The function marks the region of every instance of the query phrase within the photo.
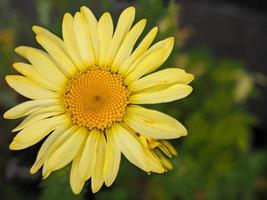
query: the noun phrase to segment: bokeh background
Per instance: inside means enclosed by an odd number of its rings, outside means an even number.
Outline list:
[[[0,0],[0,155],[0,200],[56,200],[109,199],[122,200],[126,199],[163,200],[234,200],[267,199],[267,99],[267,8],[261,0],[183,0],[177,1],[149,0],[24,0]],[[172,142],[178,151],[178,156],[172,159],[174,169],[162,175],[154,174],[148,175],[130,164],[123,158],[117,179],[111,188],[104,187],[95,196],[90,192],[89,181],[80,196],[73,195],[69,186],[69,166],[54,173],[48,179],[41,181],[41,174],[30,175],[29,170],[34,161],[40,144],[22,151],[12,152],[7,148],[14,135],[11,131],[21,120],[6,121],[2,117],[3,112],[24,99],[8,88],[3,76],[16,72],[12,68],[12,63],[21,59],[14,52],[14,48],[19,45],[37,46],[31,29],[32,25],[41,25],[60,36],[62,17],[65,12],[75,13],[83,4],[89,6],[98,18],[103,11],[110,11],[116,21],[120,12],[129,5],[134,5],[137,9],[137,19],[148,18],[148,23],[145,33],[156,24],[160,29],[157,40],[173,35],[176,39],[175,49],[168,60],[162,67],[178,66],[194,74],[196,78],[193,82],[194,91],[189,97],[175,102],[153,107],[175,117],[185,124],[189,132],[189,136]]]

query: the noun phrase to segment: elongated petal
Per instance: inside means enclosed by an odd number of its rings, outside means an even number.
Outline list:
[[[124,82],[128,85],[141,77],[146,74],[155,70],[163,64],[170,54],[172,50],[174,43],[174,39],[175,38],[171,37],[161,41],[154,45],[141,57],[131,66],[132,70],[127,76]]]
[[[52,91],[51,91],[39,86],[34,82],[27,78],[23,76],[15,75],[9,75],[7,76],[6,77],[6,82],[7,82],[9,86],[22,95],[28,98],[33,99],[47,99],[58,98],[59,96],[58,94]]]
[[[121,153],[113,138],[114,138],[113,133],[112,131],[107,130],[106,132],[107,142],[107,146],[105,158],[105,162],[103,171],[103,175],[105,182],[106,186],[111,186],[115,179],[117,175],[119,168],[121,156]]]
[[[81,155],[82,151],[84,147],[84,143],[79,150],[76,156],[73,160],[71,169],[70,178],[70,184],[71,188],[74,193],[75,194],[79,194],[81,191],[84,185],[84,181],[81,180],[79,172],[79,168],[78,168]]]
[[[64,41],[68,54],[73,61],[75,65],[78,69],[83,70],[86,66],[83,62],[81,56],[79,55],[79,51],[75,35],[73,25],[73,18],[70,13],[66,13],[63,18],[62,27],[62,34]]]
[[[146,159],[148,163],[148,165],[150,169],[150,171],[157,173],[163,173],[165,171],[163,167],[160,162],[160,161],[157,156],[152,153],[149,149],[145,149]]]
[[[30,173],[33,174],[37,172],[40,169],[44,162],[48,155],[49,156],[51,154],[52,148],[51,148],[65,131],[69,128],[69,124],[65,124],[67,125],[63,125],[53,131],[44,142],[41,147],[39,151],[36,159],[34,164],[33,165],[30,170]]]
[[[88,27],[89,33],[88,37],[89,37],[91,43],[92,43],[94,55],[95,55],[95,62],[98,63],[99,57],[99,41],[97,31],[97,21],[95,17],[89,8],[88,8],[84,6],[82,7],[81,8],[81,12],[83,15],[85,19],[86,23]]]
[[[32,124],[43,119],[54,116],[60,115],[66,112],[66,110],[64,106],[60,104],[61,105],[56,105],[45,107],[39,107],[38,110],[36,110],[30,114],[29,115],[29,116],[24,119],[16,128],[12,130],[12,132],[16,132],[19,131],[27,126]]]
[[[142,78],[134,82],[128,86],[128,89],[134,92],[142,90],[156,86],[167,85],[173,84],[176,83],[183,84],[187,84],[191,82],[194,78],[195,77],[191,74],[185,72],[184,70],[176,68],[170,68],[163,70],[153,73]]]
[[[37,35],[43,35],[48,38],[59,47],[62,51],[66,51],[64,43],[60,38],[46,29],[39,26],[33,26],[32,28],[33,32]]]
[[[60,102],[60,100],[58,99],[41,99],[37,100],[34,100],[28,101],[21,103],[5,112],[3,116],[6,119],[15,119],[28,115],[37,110],[43,107],[54,105],[58,105]]]
[[[30,47],[22,46],[16,48],[15,52],[22,52],[22,50],[25,54],[27,59],[31,62],[34,67],[34,69],[46,79],[53,83],[57,88],[56,89],[58,90],[60,86],[61,86],[66,83],[67,80],[63,73],[60,71],[51,59],[51,58],[48,54],[41,50]]]
[[[31,64],[21,63],[14,63],[13,66],[16,70],[17,71],[28,78],[36,83],[41,86],[47,89],[54,91],[58,91],[62,88],[55,85],[52,81],[48,81],[50,80],[43,77],[45,76],[43,76],[35,70],[34,66],[30,65]]]
[[[154,154],[153,150],[150,150],[154,147],[151,147],[151,143],[149,146],[148,144],[147,137],[142,135],[138,136],[140,137],[137,137],[141,143],[143,147],[146,157],[147,162],[150,169],[149,170],[156,173],[163,173],[165,171],[163,167],[160,162],[159,158]]]
[[[120,47],[126,35],[130,29],[134,20],[135,14],[135,8],[133,7],[128,7],[130,8],[126,8],[121,14],[118,21],[115,32],[110,45],[109,47],[108,58],[108,64],[111,65],[116,55],[116,54]]]
[[[85,146],[81,155],[81,157],[78,168],[79,168],[79,172],[82,180],[84,181],[90,178],[94,172],[94,167],[96,163],[96,155],[97,143],[99,134],[104,134],[96,130],[93,129],[90,133],[89,137],[87,139]]]
[[[75,132],[74,132],[72,136],[67,140],[56,150],[50,155],[47,162],[47,166],[46,166],[48,171],[54,171],[63,167],[73,160],[77,153],[81,144],[82,144],[87,132],[86,128],[81,127]]]
[[[74,24],[74,31],[79,49],[80,54],[82,59],[88,68],[88,66],[94,66],[95,62],[95,57],[93,48],[93,44],[91,43],[89,31],[84,16],[79,12],[77,12],[74,17],[73,26]]]
[[[149,54],[153,54],[162,50],[166,44],[166,40],[169,40],[167,39],[160,41],[155,44],[149,48],[149,49],[142,52],[143,53],[139,55],[141,56],[136,57],[136,59],[132,60],[126,60],[124,64],[122,64],[126,66],[124,67],[122,67],[126,70],[124,74],[123,72],[123,76],[126,77],[132,73],[141,62],[146,59],[151,55]]]
[[[63,18],[62,29],[62,33],[67,52],[68,52],[68,54],[73,61],[75,65],[78,69],[83,70],[87,67],[86,66],[81,58],[81,57],[78,50],[78,45],[76,39],[76,37],[74,31],[73,22],[73,18],[70,13],[66,13]]]
[[[106,12],[101,17],[98,23],[97,28],[98,35],[100,48],[99,57],[99,64],[101,67],[105,67],[108,65],[108,61],[107,57],[109,46],[110,48],[113,32],[113,24],[112,19],[110,14]]]
[[[57,111],[51,111],[53,112],[38,113],[34,113],[30,115],[26,118],[14,129],[11,131],[14,132],[19,131],[26,127],[30,125],[32,125],[37,122],[44,119],[58,115],[62,113],[63,112]]]
[[[174,149],[174,145],[173,147],[172,144],[170,142],[166,141],[163,140],[162,142],[163,146],[165,146],[171,154],[171,155],[176,156],[177,156],[178,153],[177,152],[175,148]]]
[[[152,89],[154,90],[150,91],[144,91],[136,92],[138,93],[132,95],[129,100],[131,104],[149,104],[162,103],[169,102],[183,98],[189,95],[192,91],[192,87],[188,85],[182,84],[175,84],[165,88],[164,86],[163,88],[159,86]]]
[[[104,136],[104,133],[100,133],[97,140],[96,158],[96,162],[94,168],[94,172],[92,175],[92,182],[91,180],[92,188],[92,192],[95,193],[100,189],[104,182],[103,171],[105,159],[106,147],[106,140]]]
[[[147,172],[149,172],[149,168],[145,157],[145,153],[141,144],[126,128],[119,124],[115,124],[111,127],[110,131],[113,133],[110,135],[116,143],[116,144],[120,150],[129,161],[138,167]]]
[[[43,166],[42,171],[43,179],[47,178],[49,175],[53,170],[54,169],[48,168],[48,163],[50,156],[60,148],[65,142],[69,140],[78,129],[79,127],[75,125],[73,125],[71,120],[66,122],[65,123],[60,125],[56,130],[63,128],[62,129],[60,136],[50,145],[49,149],[50,150],[45,153],[45,157],[43,161]],[[64,127],[64,131],[63,129]]]
[[[33,125],[27,127],[18,133],[15,137],[10,145],[10,149],[15,150],[17,150],[24,149],[35,144],[41,140],[57,127],[58,125],[68,121],[68,120],[65,115],[61,115],[61,116],[45,119],[37,122]]]
[[[71,77],[77,72],[77,69],[71,60],[61,48],[54,43],[51,39],[46,37],[43,35],[37,35],[36,38],[37,42],[47,51],[54,60],[59,68],[60,68],[65,75],[70,78]]]
[[[127,58],[128,58],[132,51],[137,40],[141,34],[144,29],[146,22],[146,20],[141,20],[132,28],[126,36],[123,42],[116,55],[111,68],[113,72],[117,72],[119,69],[119,68]]]
[[[161,164],[164,166],[165,170],[166,173],[168,170],[172,170],[173,168],[173,166],[171,162],[167,159],[166,158],[166,157],[161,154],[163,153],[157,152],[157,156],[160,160]]]
[[[135,61],[147,50],[155,38],[156,35],[158,31],[158,28],[156,27],[154,27],[144,38],[133,52],[130,56],[130,57],[126,59],[120,67],[119,69],[119,73],[125,76],[129,70],[130,71],[130,67],[133,63]]]
[[[184,126],[175,119],[167,115],[157,111],[143,108],[144,107],[136,106],[129,106],[125,117],[125,123],[138,133],[145,136],[157,139],[169,139],[176,138],[187,135],[187,132]]]

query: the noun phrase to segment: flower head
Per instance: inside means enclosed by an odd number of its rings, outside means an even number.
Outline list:
[[[91,187],[93,192],[97,192],[105,182],[108,187],[112,184],[118,173],[121,157],[121,153],[132,163],[146,172],[162,173],[172,168],[171,164],[166,158],[177,154],[175,150],[166,140],[188,135],[185,127],[173,118],[160,112],[142,107],[139,104],[153,104],[173,101],[185,97],[191,93],[192,88],[187,84],[193,80],[193,76],[178,68],[170,68],[151,73],[160,67],[168,57],[172,50],[174,43],[174,38],[168,38],[151,45],[157,33],[157,27],[152,29],[134,49],[134,47],[146,24],[146,20],[141,20],[132,26],[135,15],[135,9],[131,6],[121,13],[115,31],[110,13],[104,13],[98,21],[87,7],[83,7],[73,16],[68,13],[64,15],[62,27],[63,40],[45,29],[38,26],[33,26],[37,41],[45,50],[24,46],[16,48],[17,53],[28,60],[30,64],[24,63],[15,63],[14,68],[22,75],[8,75],[5,80],[12,88],[29,100],[10,109],[3,116],[8,119],[26,117],[13,131],[18,133],[10,145],[10,149],[15,150],[24,149],[33,145],[46,138],[39,151],[35,162],[30,171],[31,173],[35,173],[42,167],[43,178],[47,178],[50,173],[63,167],[72,162],[70,178],[70,184],[74,193],[79,193],[87,180],[91,178]]]

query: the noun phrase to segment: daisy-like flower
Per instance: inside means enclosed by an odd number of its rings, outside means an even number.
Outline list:
[[[132,6],[124,10],[119,17],[115,31],[111,16],[108,12],[104,13],[98,21],[87,7],[83,7],[73,16],[68,13],[64,15],[62,27],[63,40],[45,29],[38,26],[32,26],[38,43],[45,49],[43,50],[25,46],[16,47],[16,53],[28,60],[30,64],[20,62],[14,64],[14,68],[22,75],[9,75],[5,78],[9,86],[29,100],[10,109],[3,115],[7,119],[14,119],[22,117],[26,117],[13,131],[18,133],[10,145],[10,149],[15,150],[25,149],[37,143],[46,137],[38,153],[37,158],[30,172],[35,173],[42,167],[42,173],[44,178],[48,177],[50,173],[63,167],[72,162],[70,178],[70,184],[74,193],[78,194],[87,180],[91,178],[91,187],[93,192],[97,192],[105,182],[108,187],[112,184],[118,173],[122,153],[130,162],[148,173],[162,173],[173,167],[166,158],[176,154],[175,148],[165,140],[176,138],[187,135],[187,131],[183,125],[173,118],[160,112],[142,107],[140,104],[152,104],[168,102],[183,98],[191,93],[192,88],[187,84],[193,80],[193,76],[178,68],[171,68],[151,73],[160,67],[170,54],[175,40],[171,37],[151,45],[158,31],[157,27],[153,28],[141,41],[138,46],[134,47],[146,24],[146,20],[141,20],[132,26],[135,15],[135,10]]]

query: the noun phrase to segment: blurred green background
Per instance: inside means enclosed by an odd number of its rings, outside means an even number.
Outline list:
[[[211,54],[207,48],[192,45],[188,48],[184,48],[194,34],[194,28],[180,25],[180,14],[184,7],[172,1],[154,0],[122,1],[110,0],[91,1],[87,0],[36,0],[18,1],[0,0],[0,121],[0,199],[15,200],[32,200],[109,199],[122,200],[126,199],[163,200],[172,200],[176,199],[187,200],[195,199],[204,200],[267,199],[267,154],[266,147],[256,147],[254,140],[255,128],[260,121],[264,121],[247,109],[247,101],[251,98],[261,98],[257,83],[267,84],[264,74],[256,74],[248,72],[244,63],[237,59],[227,59]],[[193,93],[187,98],[171,103],[153,106],[153,108],[163,111],[175,117],[187,127],[189,133],[187,137],[171,141],[178,151],[178,156],[172,159],[174,169],[162,175],[154,174],[148,175],[130,164],[123,158],[117,179],[110,188],[103,187],[96,195],[92,195],[88,182],[82,193],[78,197],[72,194],[69,184],[69,167],[58,171],[42,182],[41,175],[29,175],[29,169],[34,160],[40,144],[25,150],[14,152],[9,151],[8,145],[14,136],[11,130],[20,120],[7,121],[2,118],[2,113],[24,99],[8,88],[3,78],[7,74],[16,73],[12,68],[12,63],[21,59],[14,52],[14,48],[19,45],[37,46],[31,29],[32,25],[41,25],[60,36],[62,17],[65,12],[75,13],[82,5],[89,6],[98,18],[103,11],[111,11],[115,23],[119,14],[126,6],[133,5],[137,8],[137,19],[148,18],[148,23],[145,33],[156,24],[159,28],[158,40],[174,35],[176,39],[175,49],[166,63],[162,67],[178,66],[195,75],[195,79],[192,84],[194,89]]]

